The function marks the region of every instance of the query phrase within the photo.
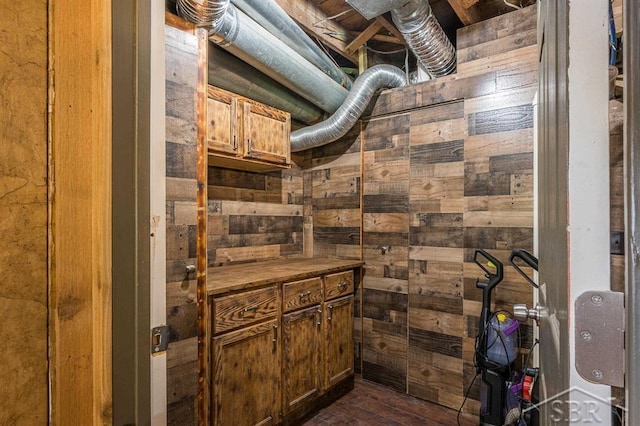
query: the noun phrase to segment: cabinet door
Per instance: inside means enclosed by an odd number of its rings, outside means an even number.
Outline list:
[[[239,106],[242,112],[242,124],[240,130],[242,141],[245,146],[244,157],[280,164],[288,164],[290,160],[290,115],[283,111],[250,102],[240,101]]]
[[[324,303],[325,325],[325,358],[324,362],[325,370],[325,389],[327,389],[353,374],[354,351],[353,332],[354,295],[350,295],[342,298],[329,301]]]
[[[320,306],[318,305],[302,310],[283,315],[282,332],[283,344],[284,415],[290,413],[307,401],[314,398],[319,394],[321,386],[320,366],[321,344],[321,313]]]
[[[236,131],[237,111],[237,102],[236,97],[226,92],[209,86],[208,92],[207,115],[207,137],[208,147],[210,151],[234,156],[238,156],[238,147]]]
[[[213,352],[212,363],[213,379],[212,385],[213,425],[229,425],[244,426],[278,424],[280,407],[280,358],[277,320],[273,320],[213,338]]]

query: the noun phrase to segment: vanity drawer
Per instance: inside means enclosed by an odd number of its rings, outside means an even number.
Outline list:
[[[213,299],[213,332],[216,334],[275,317],[278,311],[277,296],[277,290],[275,285],[270,287],[219,297]]]
[[[287,312],[320,303],[323,299],[322,286],[322,279],[319,277],[287,283],[283,284],[283,311]]]
[[[327,300],[354,293],[354,275],[352,270],[348,271],[326,275],[324,279],[324,292],[325,300]]]

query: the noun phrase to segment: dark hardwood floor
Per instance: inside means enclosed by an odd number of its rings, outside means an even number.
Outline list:
[[[304,426],[339,425],[355,425],[370,426],[431,425],[454,426],[458,424],[456,419],[457,411],[435,404],[420,400],[373,383],[356,378],[354,390],[320,411],[314,416],[304,423]],[[467,426],[474,426],[478,424],[477,418],[460,415],[460,425]]]

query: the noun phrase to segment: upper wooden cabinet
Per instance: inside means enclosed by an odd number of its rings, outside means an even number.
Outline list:
[[[208,92],[207,109],[207,140],[209,152],[216,152],[235,156],[239,155],[236,130],[237,100],[235,96],[230,93],[210,87]]]
[[[207,115],[207,136],[209,156],[209,164],[222,167],[261,172],[290,167],[290,131],[291,125],[290,114],[249,99],[209,85],[208,90]]]

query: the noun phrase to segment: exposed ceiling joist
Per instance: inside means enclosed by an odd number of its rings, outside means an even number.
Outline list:
[[[346,46],[346,51],[349,53],[353,53],[357,52],[358,48],[365,44],[368,40],[372,38],[383,26],[380,22],[376,20],[371,24],[364,30],[352,41]]]
[[[395,44],[400,45],[406,45],[405,41],[394,36],[392,35],[376,34],[369,39],[371,40],[375,40],[376,41]],[[349,32],[352,36],[357,37],[360,33],[361,32],[355,31],[349,31]]]
[[[319,40],[327,45],[333,50],[354,64],[358,64],[358,55],[347,50],[348,40],[350,36],[347,30],[333,20],[321,9],[314,3],[302,0],[275,0],[278,5],[302,27],[308,32],[316,36]]]
[[[400,45],[401,44],[406,44],[403,36],[397,28],[386,18],[382,15],[375,18],[375,19],[382,24],[384,28],[396,38]]]
[[[462,23],[466,26],[474,23],[478,21],[475,15],[469,8],[479,0],[447,0],[451,7],[454,11]]]

